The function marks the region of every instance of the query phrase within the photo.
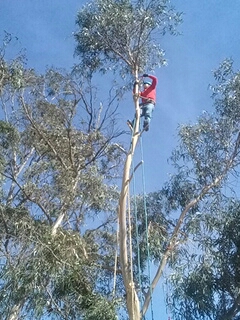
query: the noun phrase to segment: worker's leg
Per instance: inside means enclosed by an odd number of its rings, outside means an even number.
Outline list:
[[[144,123],[143,127],[148,130],[149,128],[150,123],[152,116],[152,114],[154,110],[154,104],[150,103],[146,105],[145,105],[143,110],[144,122]]]

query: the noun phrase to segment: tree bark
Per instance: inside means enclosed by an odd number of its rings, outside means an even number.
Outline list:
[[[134,283],[132,280],[130,266],[129,255],[127,241],[127,219],[126,215],[127,201],[127,197],[129,189],[130,179],[130,171],[133,158],[135,150],[140,134],[139,132],[140,116],[139,100],[137,95],[139,90],[138,83],[135,87],[135,93],[134,97],[135,109],[136,113],[135,120],[131,142],[130,148],[126,157],[123,174],[121,191],[118,208],[119,222],[119,232],[120,254],[120,261],[123,279],[124,284],[126,292],[126,298],[128,314],[130,320],[139,320],[141,319],[139,298],[136,291]]]

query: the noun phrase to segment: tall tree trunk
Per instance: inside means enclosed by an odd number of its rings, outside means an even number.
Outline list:
[[[126,158],[123,174],[121,192],[120,196],[118,209],[119,221],[119,232],[120,254],[120,261],[123,279],[126,292],[127,308],[130,320],[139,320],[141,319],[139,298],[138,297],[133,280],[131,275],[130,264],[130,256],[128,251],[127,238],[127,219],[126,215],[127,201],[127,197],[129,189],[130,179],[130,171],[133,158],[135,150],[140,134],[139,132],[140,116],[139,100],[137,95],[139,91],[138,83],[135,87],[135,92],[134,99],[136,115],[134,127],[131,142],[130,148]],[[137,80],[137,74],[136,77]]]

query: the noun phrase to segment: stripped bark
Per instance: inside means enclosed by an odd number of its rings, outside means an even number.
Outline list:
[[[140,136],[139,128],[140,126],[140,113],[138,93],[139,90],[138,83],[135,88],[134,100],[136,113],[135,120],[131,142],[129,150],[126,157],[123,174],[121,191],[118,208],[119,224],[119,233],[120,255],[120,261],[123,279],[124,284],[126,292],[126,298],[128,314],[130,320],[139,320],[141,319],[139,298],[138,297],[136,289],[131,276],[129,253],[128,249],[127,240],[127,216],[126,218],[127,198],[131,178],[130,175],[130,171],[133,158],[137,143]],[[137,80],[137,73],[136,78]]]

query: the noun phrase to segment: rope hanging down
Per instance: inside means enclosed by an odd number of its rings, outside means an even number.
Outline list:
[[[148,229],[148,224],[147,209],[146,200],[145,181],[144,162],[143,157],[144,159],[143,152],[143,146],[141,134],[140,135],[140,142],[141,160],[137,167],[134,167],[134,160],[132,164],[133,166],[131,178],[133,179],[133,189],[134,211],[135,221],[136,231],[135,229],[136,235],[137,254],[138,274],[138,283],[141,290],[140,298],[141,308],[143,304],[142,278],[141,267],[140,244],[139,240],[140,236],[139,237],[138,222],[137,205],[136,196],[136,192],[135,183],[136,185],[135,174],[136,168],[138,168],[142,163],[142,187],[143,201],[145,229],[146,238],[145,240],[147,248],[147,270],[149,283],[147,284],[150,286],[151,279],[150,260],[150,250],[149,246]],[[153,309],[152,300],[152,296],[151,299],[151,314],[152,320],[154,320]]]
[[[139,239],[138,220],[137,206],[136,189],[136,183],[135,176],[133,173],[133,192],[134,208],[135,226],[136,239],[137,251],[137,258],[138,276],[138,284],[140,288],[142,288],[141,269],[141,261],[140,246]],[[140,292],[140,300],[141,308],[142,310],[143,302],[143,294],[141,289]],[[133,167],[134,165],[134,160],[133,162]]]
[[[146,180],[145,179],[144,160],[143,145],[142,136],[140,136],[140,143],[142,168],[142,182],[143,192],[142,190],[143,196],[144,211],[145,219],[145,225],[146,235],[147,253],[148,273],[150,291],[151,295],[151,314],[152,320],[154,320],[153,305],[152,298],[151,281],[151,277],[150,258],[149,237],[148,230],[148,215],[147,211],[146,194],[146,189],[145,184]],[[169,315],[168,320],[171,320],[171,318]],[[138,247],[138,249],[140,255],[140,251]],[[138,238],[138,233],[137,236]]]
[[[143,147],[142,138],[140,135],[140,140],[141,158],[143,163],[142,168],[142,177],[143,195],[144,212],[145,218],[145,224],[146,236],[147,254],[148,272],[148,276],[149,282],[148,284],[150,288],[151,296],[151,312],[152,320],[154,320],[153,309],[152,298],[151,281],[151,277],[150,258],[149,237],[148,236],[148,217],[147,213],[146,196],[145,179],[144,160]]]

